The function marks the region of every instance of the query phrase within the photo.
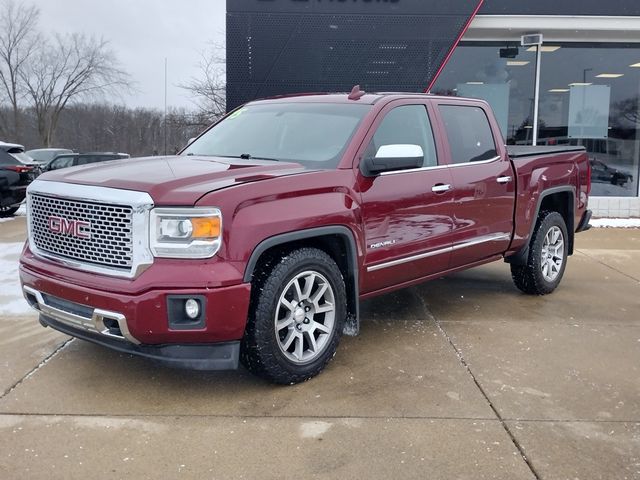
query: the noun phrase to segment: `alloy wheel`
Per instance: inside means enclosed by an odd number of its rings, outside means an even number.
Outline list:
[[[563,234],[561,230],[558,226],[552,226],[547,232],[544,238],[541,254],[541,267],[543,276],[546,281],[551,282],[555,281],[561,271],[565,256],[564,251],[564,247],[565,243]]]
[[[336,315],[334,290],[326,277],[316,271],[306,271],[298,274],[288,282],[281,294],[277,305],[274,319],[276,339],[280,349],[287,359],[296,364],[306,364],[315,360],[325,349],[329,343],[333,333]]]

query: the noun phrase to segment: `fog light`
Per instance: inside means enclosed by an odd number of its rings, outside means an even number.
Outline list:
[[[200,305],[198,301],[194,299],[188,299],[185,303],[185,312],[187,316],[191,319],[196,319],[200,314]]]

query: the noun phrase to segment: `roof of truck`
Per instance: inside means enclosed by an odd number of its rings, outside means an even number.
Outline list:
[[[442,96],[434,95],[429,93],[409,92],[366,92],[356,99],[350,98],[350,93],[345,92],[343,93],[304,93],[276,96],[265,98],[255,100],[249,103],[253,104],[265,102],[298,103],[296,102],[311,103],[357,103],[373,105],[383,99],[392,100],[410,97],[420,97],[434,99],[446,99],[467,100],[462,97]],[[469,99],[470,101],[479,102],[483,102],[477,99]]]

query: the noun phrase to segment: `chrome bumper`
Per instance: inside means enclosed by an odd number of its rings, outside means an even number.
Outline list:
[[[84,310],[93,312],[90,315],[86,316],[59,308],[47,303],[44,295],[40,292],[28,286],[23,286],[23,293],[25,298],[32,308],[38,311],[43,315],[49,317],[70,327],[98,334],[112,338],[127,341],[136,345],[141,343],[136,338],[132,336],[128,329],[126,318],[123,314],[95,308],[89,306],[76,304],[59,298],[59,300],[70,305],[76,305]],[[48,297],[55,298],[55,297],[48,295]]]

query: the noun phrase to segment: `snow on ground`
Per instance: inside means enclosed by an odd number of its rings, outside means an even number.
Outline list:
[[[0,317],[12,316],[29,315],[33,314],[33,310],[28,305],[22,294],[18,274],[18,260],[24,243],[4,243],[0,244]]]
[[[599,218],[597,219],[591,219],[589,223],[592,227],[597,228],[640,228],[640,218]]]

